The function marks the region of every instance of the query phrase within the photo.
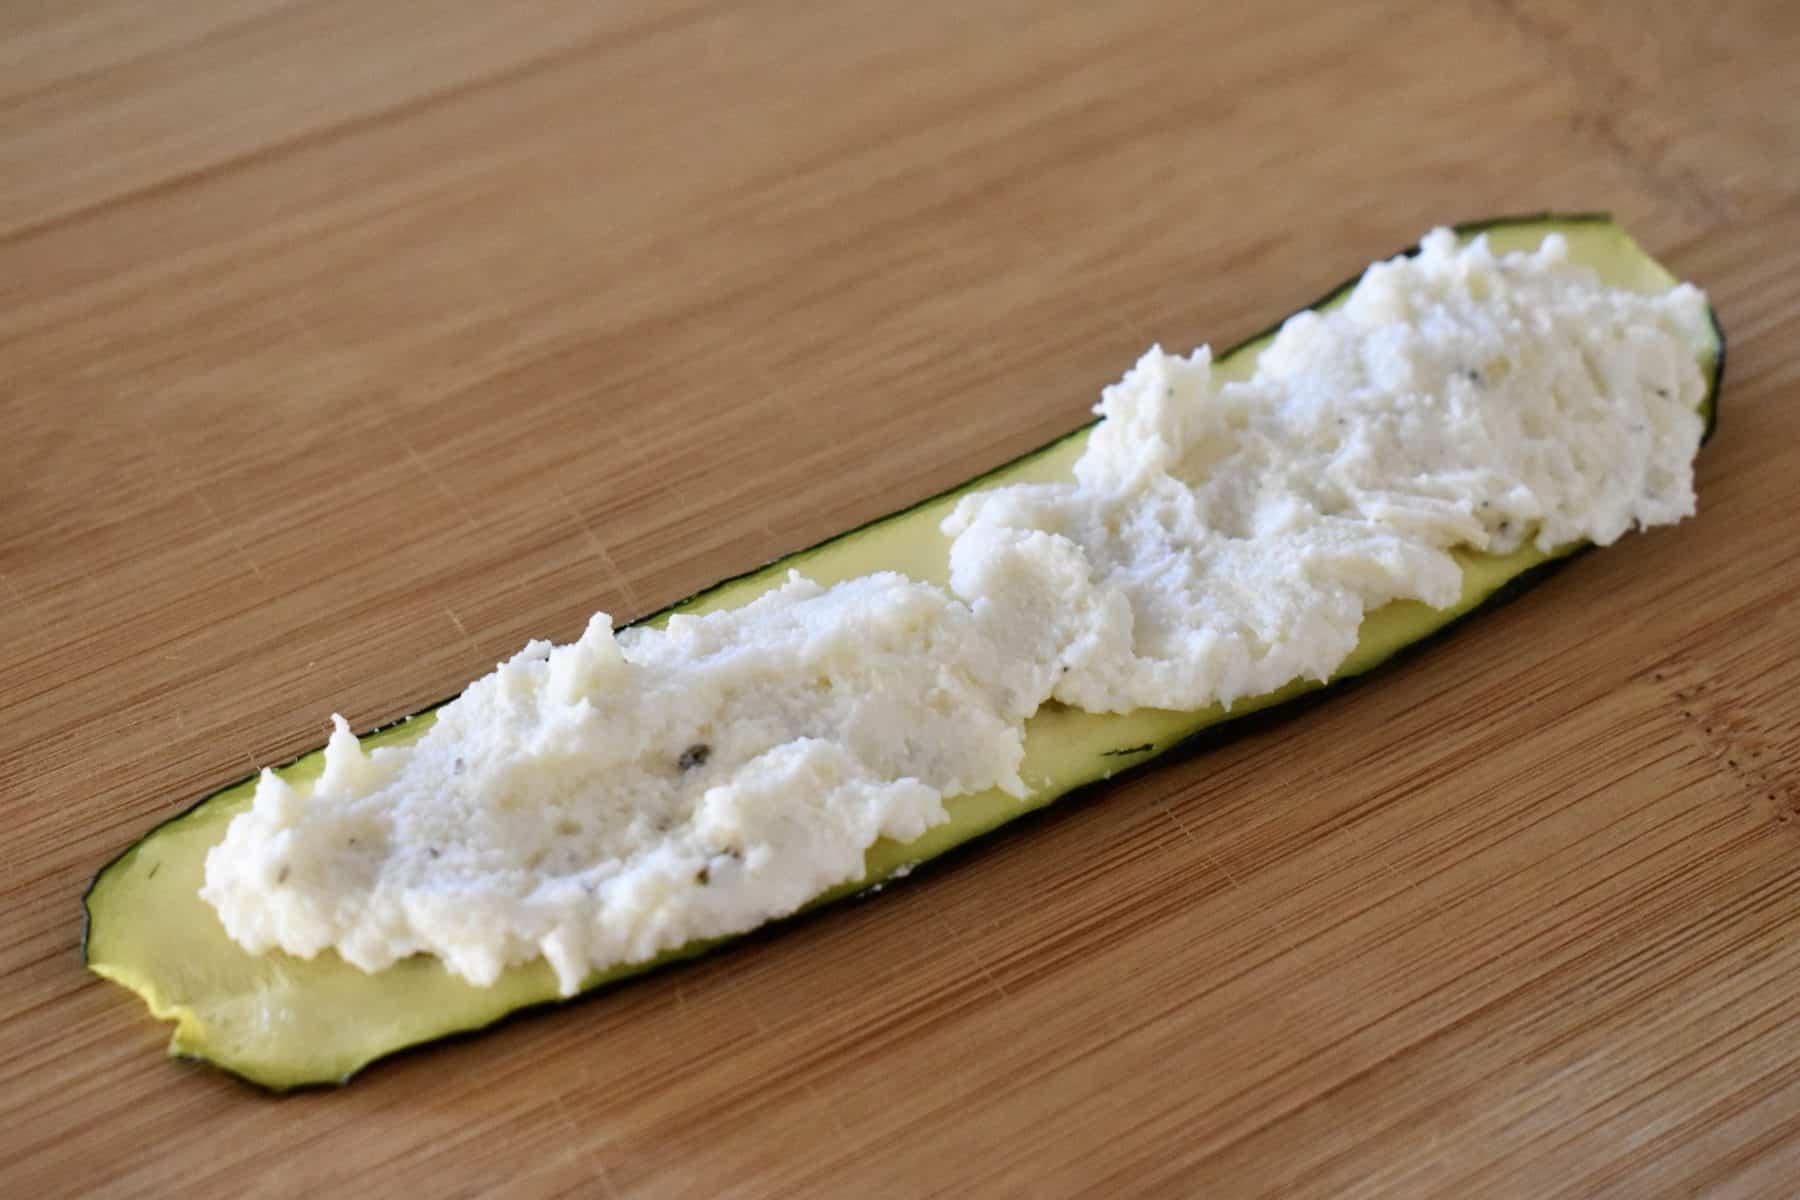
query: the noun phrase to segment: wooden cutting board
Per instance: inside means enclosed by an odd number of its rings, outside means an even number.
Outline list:
[[[1781,0],[1703,5],[1426,4],[582,3],[75,0],[0,8],[0,1194],[768,1195],[1789,1196],[1800,1194],[1800,781],[1800,9]],[[895,889],[602,996],[373,1068],[350,1088],[272,1100],[212,1070],[163,1058],[166,1027],[80,966],[80,892],[96,867],[203,791],[321,742],[333,709],[363,728],[450,693],[533,636],[572,637],[595,607],[626,617],[959,481],[1069,428],[1146,345],[1228,344],[1439,222],[1545,208],[1613,208],[1654,254],[1712,291],[1732,340],[1721,430],[1700,461],[1701,516],[1598,554],[1399,668],[1282,726],[1050,811]]]

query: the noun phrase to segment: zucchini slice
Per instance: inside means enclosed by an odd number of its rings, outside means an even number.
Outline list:
[[[215,792],[147,833],[99,872],[85,895],[84,956],[89,969],[138,993],[156,1017],[177,1021],[170,1053],[206,1060],[259,1085],[276,1090],[344,1081],[368,1063],[406,1047],[481,1028],[523,1008],[558,1001],[557,981],[542,960],[509,968],[492,987],[474,987],[424,955],[368,975],[329,952],[307,961],[279,953],[249,955],[228,938],[217,916],[198,896],[206,853],[252,797],[252,777]],[[1301,680],[1265,696],[1196,712],[1146,710],[1104,716],[1050,704],[1028,722],[1023,776],[1034,791],[1022,801],[995,790],[948,800],[951,819],[908,843],[879,842],[867,854],[864,876],[813,901],[816,906],[880,883],[1072,791],[1149,761],[1209,728],[1291,700],[1321,685]],[[948,541],[937,528],[958,495],[978,487],[1068,477],[1091,424],[951,491],[706,590],[646,620],[741,605],[778,583],[792,567],[825,584],[886,568],[945,584]],[[1583,546],[1575,543],[1545,554],[1528,545],[1505,555],[1458,552],[1465,574],[1461,600],[1446,610],[1398,601],[1366,615],[1357,647],[1335,679],[1368,671],[1475,610],[1510,595]],[[1531,249],[1552,232],[1568,238],[1572,258],[1591,267],[1610,285],[1654,294],[1677,282],[1606,215],[1508,217],[1457,228],[1464,239],[1485,232],[1497,250]],[[1715,315],[1710,338],[1693,349],[1709,384],[1703,412],[1710,436],[1726,349]],[[1213,375],[1219,382],[1248,375],[1274,327],[1217,357]],[[595,972],[584,991],[705,951],[716,943],[703,941],[646,962]],[[434,719],[429,709],[364,736],[367,746],[403,743],[419,736]],[[314,751],[278,769],[291,784],[306,785],[321,771],[322,751]],[[1341,301],[1354,279],[1313,305],[1321,309]]]

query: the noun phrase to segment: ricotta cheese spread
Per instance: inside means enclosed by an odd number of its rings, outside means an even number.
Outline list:
[[[1501,255],[1436,229],[1415,256],[1373,265],[1341,306],[1291,317],[1242,380],[1215,384],[1208,349],[1173,357],[1154,347],[1104,397],[1072,482],[997,487],[965,496],[948,518],[950,589],[882,573],[823,587],[799,576],[739,609],[615,632],[603,613],[569,646],[534,642],[446,706],[417,742],[366,752],[338,717],[322,775],[305,794],[268,771],[207,861],[202,895],[245,949],[311,956],[329,948],[369,972],[423,952],[480,986],[514,963],[545,958],[566,996],[595,970],[755,927],[863,874],[864,853],[879,839],[911,840],[947,818],[946,799],[995,787],[1021,797],[1025,721],[1049,700],[1093,711],[1202,708],[1329,676],[1352,650],[1365,612],[1402,597],[1443,608],[1460,596],[1461,572],[1450,551],[1611,542],[1630,529],[1689,516],[1705,386],[1694,353],[1709,321],[1704,295],[1687,284],[1652,297],[1605,287],[1553,234],[1534,253]]]

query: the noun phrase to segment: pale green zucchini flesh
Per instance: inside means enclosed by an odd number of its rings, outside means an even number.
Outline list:
[[[100,871],[86,895],[85,959],[90,969],[138,993],[157,1017],[176,1021],[170,1052],[208,1061],[272,1090],[343,1081],[370,1062],[406,1047],[481,1028],[523,1008],[558,1001],[555,979],[542,961],[513,967],[493,987],[472,987],[424,955],[368,975],[328,952],[312,960],[246,953],[228,939],[215,913],[197,896],[207,850],[222,839],[228,821],[250,803],[255,779],[245,779],[213,794],[153,829]],[[878,843],[867,855],[864,876],[814,901],[821,904],[879,883],[1086,785],[1147,762],[1207,729],[1298,697],[1320,685],[1300,681],[1232,709],[1095,715],[1051,704],[1028,722],[1024,777],[1034,791],[1025,801],[992,791],[948,801],[951,819],[911,843]],[[937,526],[957,496],[976,487],[1069,477],[1090,425],[954,490],[707,590],[647,620],[738,606],[779,582],[792,567],[825,584],[879,570],[899,570],[924,581],[945,582],[947,542]],[[1364,673],[1481,606],[1519,589],[1580,545],[1545,554],[1528,547],[1504,556],[1463,552],[1464,591],[1456,606],[1438,611],[1416,603],[1393,603],[1367,615],[1357,648],[1335,679]],[[1573,256],[1614,286],[1655,293],[1676,281],[1605,215],[1545,216],[1500,219],[1458,228],[1465,238],[1484,231],[1499,250],[1529,249],[1553,231],[1568,238]],[[1711,338],[1694,349],[1709,384],[1704,413],[1711,433],[1725,344],[1714,321]],[[1247,376],[1273,329],[1218,357],[1214,375],[1223,380]],[[589,990],[711,948],[702,942],[645,962],[597,972],[584,985]],[[428,710],[364,737],[366,745],[399,744],[418,737],[434,719]],[[319,774],[322,754],[316,750],[278,769],[289,781],[303,786]],[[1313,307],[1337,304],[1351,285],[1344,284]]]

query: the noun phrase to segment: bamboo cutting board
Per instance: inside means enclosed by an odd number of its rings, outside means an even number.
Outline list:
[[[1325,5],[728,3],[375,6],[341,0],[81,0],[0,8],[0,1195],[250,1194],[1608,1196],[1800,1195],[1800,271],[1800,10],[1779,0],[1644,9],[1531,2]],[[963,479],[1067,429],[1146,345],[1230,344],[1438,222],[1545,208],[1611,208],[1655,255],[1712,291],[1732,341],[1719,437],[1702,453],[1698,519],[1620,543],[1381,677],[1271,730],[1049,811],[888,892],[590,1000],[375,1067],[348,1089],[273,1100],[208,1069],[163,1059],[167,1029],[80,966],[78,896],[97,866],[208,789],[320,743],[334,708],[361,729],[445,696],[535,635],[570,639],[595,607],[628,617]]]

